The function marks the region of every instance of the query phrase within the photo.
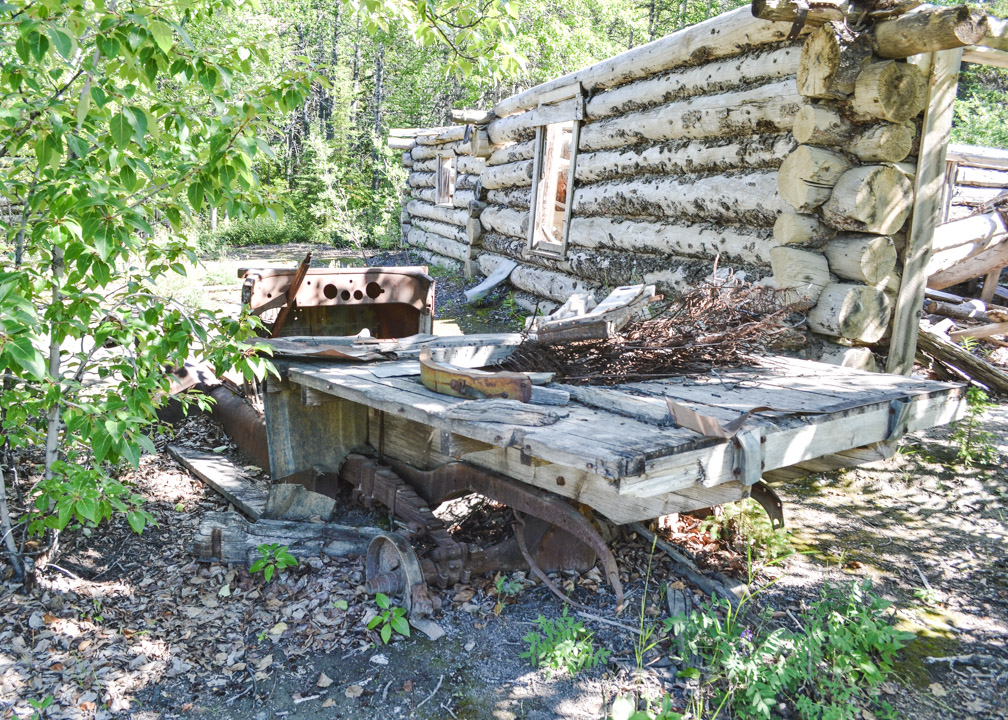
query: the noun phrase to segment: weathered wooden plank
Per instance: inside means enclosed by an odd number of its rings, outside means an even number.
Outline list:
[[[184,446],[168,445],[168,453],[180,464],[222,496],[253,521],[258,520],[262,514],[267,502],[268,493],[254,485],[246,473],[224,456],[204,452]]]

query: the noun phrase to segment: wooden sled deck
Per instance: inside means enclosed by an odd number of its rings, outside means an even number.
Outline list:
[[[285,380],[271,383],[265,396],[272,476],[277,480],[311,468],[336,470],[348,452],[363,449],[426,469],[461,460],[586,504],[618,525],[741,499],[761,477],[827,457],[838,465],[847,464],[884,457],[887,447],[902,434],[954,421],[966,411],[961,386],[912,378],[878,374],[792,358],[766,356],[747,368],[716,370],[705,376],[686,376],[608,387],[548,386],[571,395],[565,405],[525,404],[510,400],[467,400],[434,393],[421,384],[416,356],[423,346],[438,346],[443,361],[479,366],[510,351],[515,335],[383,341],[382,351],[397,353],[393,361],[345,364],[290,359],[279,362]],[[711,437],[673,423],[667,399],[725,425],[757,407],[771,408],[748,417],[733,437]]]

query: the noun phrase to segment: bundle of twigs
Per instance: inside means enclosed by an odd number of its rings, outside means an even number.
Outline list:
[[[707,371],[713,367],[736,367],[744,365],[753,357],[794,345],[802,336],[784,323],[792,311],[783,292],[746,283],[704,283],[663,308],[651,319],[633,321],[613,338],[548,346],[527,338],[503,365],[509,370],[555,372],[557,381],[575,384],[609,385]]]

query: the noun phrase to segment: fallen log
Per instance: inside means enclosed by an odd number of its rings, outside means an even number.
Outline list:
[[[928,287],[943,289],[978,277],[987,275],[1008,265],[1008,242],[998,242],[992,244],[979,252],[972,254],[947,268],[932,273],[928,278],[927,283]],[[1005,236],[1001,236],[996,240],[1004,240]]]
[[[826,149],[806,145],[802,145],[785,158],[779,169],[778,176],[778,188],[782,199],[787,202],[799,212],[810,212],[827,201],[833,191],[833,187],[841,176],[850,168],[850,164],[843,155]]]
[[[464,292],[467,303],[472,304],[484,298],[496,287],[507,280],[513,270],[517,267],[518,263],[515,260],[505,259],[497,265],[494,271],[486,277],[476,286]]]
[[[510,278],[511,284],[536,296],[562,303],[577,291],[594,292],[599,288],[579,278],[562,273],[519,264],[512,272]],[[500,263],[509,260],[502,256],[484,252],[478,256],[476,261],[481,273],[490,276]]]
[[[872,50],[870,37],[862,33],[856,33],[848,27],[845,21],[837,21],[823,24],[809,35],[804,44],[797,72],[797,89],[805,97],[843,99],[854,93],[856,80],[864,67],[871,60]]]
[[[906,58],[913,55],[963,47],[981,43],[988,32],[987,14],[982,10],[963,5],[956,7],[927,7],[876,24],[872,30],[875,49],[879,56],[887,58]]]
[[[891,303],[888,297],[882,290],[864,285],[834,283],[827,286],[820,294],[817,305],[808,313],[808,324],[811,329],[822,334],[849,339],[870,344],[877,342],[884,336],[892,311]]]
[[[973,300],[958,303],[931,299],[925,299],[923,307],[925,313],[960,320],[974,320],[985,323],[1003,322],[1008,321],[1008,308],[1000,308],[996,306],[989,306],[981,300]]]
[[[829,198],[822,207],[824,220],[835,229],[884,235],[890,235],[901,228],[912,209],[913,197],[912,185],[903,172],[891,165],[867,165],[848,170],[838,179]]]
[[[915,65],[907,63],[899,63],[889,60],[868,65],[858,76],[850,108],[860,115],[879,118],[891,122],[902,123],[919,114],[925,107],[927,82],[921,70]]]
[[[246,566],[261,556],[257,548],[264,544],[284,545],[295,558],[304,559],[324,554],[331,557],[366,554],[370,541],[382,532],[379,528],[350,526],[334,523],[311,523],[261,519],[256,522],[250,522],[237,513],[206,512],[194,536],[192,550],[197,559],[204,562],[237,563]]]
[[[977,327],[966,328],[948,332],[949,338],[958,339],[968,337],[979,339],[987,338],[998,335],[1008,335],[1008,322],[1002,322],[998,323],[993,323]]]
[[[1008,395],[1008,374],[965,349],[921,327],[917,336],[917,347],[918,351],[986,387],[993,393],[1001,395]]]

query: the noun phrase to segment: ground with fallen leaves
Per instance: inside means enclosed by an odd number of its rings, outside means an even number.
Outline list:
[[[681,697],[685,687],[663,641],[646,656],[643,671],[636,667],[633,644],[650,555],[650,544],[623,532],[612,540],[627,592],[627,610],[617,616],[612,593],[596,569],[582,575],[558,574],[554,580],[591,611],[578,614],[599,645],[613,651],[608,664],[572,678],[535,670],[521,656],[537,616],[557,617],[562,606],[544,587],[516,574],[517,595],[498,606],[493,577],[480,577],[442,593],[443,609],[436,619],[447,635],[435,643],[416,633],[386,645],[366,626],[377,607],[364,590],[361,558],[310,558],[268,584],[244,568],[195,563],[189,547],[203,512],[226,509],[227,504],[162,453],[143,457],[139,471],[128,473],[158,523],[137,537],[120,518],[90,531],[64,533],[59,554],[26,595],[9,576],[0,586],[0,717],[32,717],[31,701],[53,700],[42,716],[50,718],[313,718],[602,718],[615,695],[636,691]],[[762,573],[761,582],[777,581],[762,597],[777,622],[788,625],[825,582],[872,578],[877,592],[895,602],[897,622],[919,635],[902,656],[896,675],[881,689],[905,719],[1008,718],[1008,514],[1008,474],[1003,465],[967,468],[956,464],[946,428],[905,438],[895,458],[851,471],[817,476],[780,486],[793,543],[802,553]],[[695,518],[683,517],[666,535],[718,571],[743,569],[737,544],[714,541]],[[644,607],[645,624],[668,615],[663,587],[682,588],[695,605],[705,599],[700,591],[671,572],[668,558],[656,552]],[[227,439],[206,419],[192,419],[172,442],[229,452]],[[986,421],[1004,458],[1008,458],[1008,405],[1001,404]],[[17,472],[23,490],[31,483],[30,457]],[[355,510],[357,521],[380,523],[387,519]]]

